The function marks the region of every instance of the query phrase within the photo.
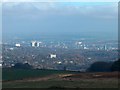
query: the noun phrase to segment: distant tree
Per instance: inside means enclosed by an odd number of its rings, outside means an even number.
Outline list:
[[[111,68],[111,71],[120,71],[120,58],[119,60],[114,62]]]
[[[111,70],[112,63],[108,62],[110,63],[106,62],[101,62],[103,61],[99,62],[96,62],[91,65],[87,70],[89,72],[110,72]]]
[[[66,71],[67,67],[65,66],[64,65],[63,70]]]
[[[32,69],[33,67],[27,63],[23,64],[21,63],[17,63],[11,68],[23,69]]]

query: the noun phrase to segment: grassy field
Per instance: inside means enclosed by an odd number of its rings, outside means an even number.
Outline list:
[[[9,83],[11,82],[5,83],[3,83],[3,88],[116,88],[118,87],[118,83],[117,80],[113,79],[106,79],[102,80],[98,79],[82,79],[78,81],[76,81],[72,80],[74,81],[62,80],[50,80],[44,81],[30,82],[15,82]]]
[[[30,69],[15,69],[5,68],[7,69],[2,69],[2,80],[4,81],[13,80],[17,80],[29,78],[39,77],[43,77],[54,74],[60,74],[73,73],[77,73],[79,72],[66,71],[52,70],[44,70]]]
[[[48,70],[33,70],[15,69],[4,69],[3,72],[3,76],[3,88],[118,88],[118,72],[108,72],[90,73],[86,73],[74,72],[66,71]]]

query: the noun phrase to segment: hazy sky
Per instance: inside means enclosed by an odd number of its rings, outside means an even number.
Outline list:
[[[79,34],[83,33],[87,35],[92,34],[107,35],[116,37],[118,32],[118,24],[117,26],[118,20],[117,14],[118,12],[118,6],[116,2],[47,2],[43,3],[33,2],[20,2],[22,3],[18,2],[10,3],[6,2],[8,3],[3,3],[3,8],[2,6],[3,12],[3,36],[26,36],[39,35],[46,34],[44,35],[53,34]]]

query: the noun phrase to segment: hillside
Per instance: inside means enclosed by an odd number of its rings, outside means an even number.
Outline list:
[[[4,76],[3,77],[3,88],[118,88],[118,72],[104,72],[86,73],[74,72],[66,71],[48,70],[33,70],[13,69],[15,70],[8,69],[4,69],[3,72]],[[14,74],[13,72],[14,70]]]

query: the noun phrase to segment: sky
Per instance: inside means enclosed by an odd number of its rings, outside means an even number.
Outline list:
[[[36,36],[39,37],[42,35],[70,35],[68,34],[80,35],[84,34],[84,35],[93,37],[98,36],[102,36],[100,37],[107,36],[113,38],[117,38],[118,30],[118,3],[116,2],[7,2],[7,0],[4,0],[4,2],[2,5],[2,23],[3,35],[5,38],[12,37],[19,37],[17,36],[24,37],[32,37]],[[31,0],[34,1],[36,0]]]
[[[5,2],[46,2],[44,1],[51,2],[119,2],[119,0],[0,0],[0,1]]]

